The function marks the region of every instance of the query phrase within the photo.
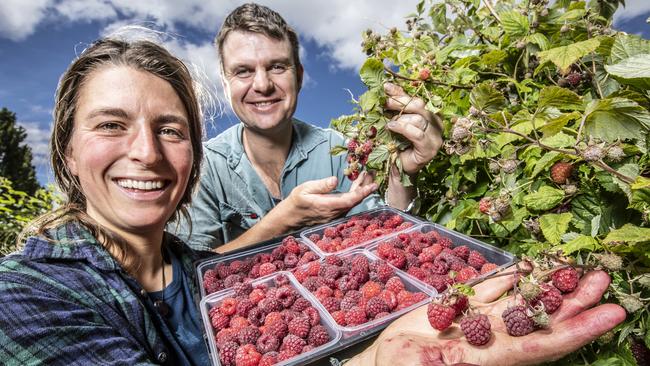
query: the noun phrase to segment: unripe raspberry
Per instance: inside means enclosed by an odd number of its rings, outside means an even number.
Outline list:
[[[490,161],[488,165],[488,168],[491,173],[495,174],[499,172],[500,168],[499,164],[495,161]]]
[[[582,151],[582,156],[584,160],[591,162],[598,161],[604,157],[604,152],[602,147],[598,145],[591,145],[584,148],[586,149]]]
[[[612,145],[614,146],[610,146],[607,150],[607,159],[613,162],[618,162],[622,160],[626,156],[623,150],[620,146],[616,145]]]
[[[451,139],[455,141],[460,141],[464,140],[470,136],[471,132],[466,127],[460,126],[455,126],[452,130],[452,134]]]
[[[470,106],[469,111],[470,115],[477,117],[481,115],[481,111],[477,108],[473,106]]]
[[[507,160],[502,160],[500,164],[502,169],[504,173],[508,174],[513,173],[516,169],[518,165],[518,161],[514,159],[505,159]]]
[[[578,192],[577,186],[576,186],[573,184],[565,184],[567,185],[562,185],[562,187],[566,195],[571,196]]]
[[[377,132],[377,128],[375,126],[371,126],[366,132],[366,136],[369,138],[374,138],[376,136]]]
[[[473,124],[471,120],[470,119],[465,117],[460,117],[462,118],[458,118],[454,124],[455,127],[463,127],[467,129],[470,129]]]
[[[531,234],[536,235],[540,233],[541,232],[541,228],[538,220],[534,219],[529,219],[531,220],[524,220],[523,223],[524,226]]]
[[[488,214],[492,205],[492,199],[489,197],[483,197],[479,202],[479,211],[484,214]]]

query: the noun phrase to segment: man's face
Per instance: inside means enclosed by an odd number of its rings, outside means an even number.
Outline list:
[[[282,132],[286,130],[291,123],[291,119],[296,108],[298,93],[300,89],[303,69],[301,65],[294,65],[291,43],[286,39],[280,41],[258,33],[234,31],[227,36],[223,44],[223,53],[222,62],[224,74],[224,83],[233,110],[246,127],[257,132],[267,133]]]

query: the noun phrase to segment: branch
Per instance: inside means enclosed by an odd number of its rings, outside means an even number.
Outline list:
[[[496,18],[499,23],[501,23],[501,20],[497,13],[494,10],[490,2],[492,0],[483,0],[483,1],[485,5],[489,10],[492,15]]]
[[[457,85],[455,84],[450,84],[435,80],[426,80],[426,81],[436,85],[447,86],[452,88],[461,89],[465,89],[470,90],[474,88],[470,86]],[[397,73],[386,66],[384,66],[385,71],[397,78],[410,81],[422,82],[426,82],[422,80],[410,78]]]

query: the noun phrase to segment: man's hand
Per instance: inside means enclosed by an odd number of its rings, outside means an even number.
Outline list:
[[[410,96],[400,87],[391,83],[384,83],[384,89],[387,96],[386,109],[399,112],[393,121],[389,122],[387,126],[389,130],[402,135],[412,143],[411,147],[401,152],[400,156],[405,174],[414,175],[427,164],[437,153],[442,145],[442,124],[440,117],[425,109],[425,103],[422,99]]]
[[[285,219],[293,229],[328,222],[344,214],[359,203],[366,197],[377,189],[377,184],[373,182],[372,177],[364,170],[353,183],[349,191],[342,193],[331,193],[337,186],[338,181],[336,177],[331,177],[319,180],[309,181],[295,187],[287,198],[282,201],[274,210],[279,210],[286,213]]]
[[[549,328],[537,331],[522,337],[514,337],[507,334],[501,315],[504,310],[515,302],[512,296],[499,299],[501,295],[513,285],[512,277],[495,278],[484,282],[475,287],[476,295],[472,297],[471,302],[476,309],[490,318],[493,336],[487,345],[479,347],[470,345],[465,339],[457,323],[442,333],[433,329],[427,319],[427,306],[420,307],[398,319],[382,332],[377,341],[366,350],[349,361],[346,365],[385,365],[389,366],[408,365],[441,365],[466,364],[487,366],[494,365],[529,365],[557,359],[574,351],[605,333],[624,321],[626,314],[624,309],[614,304],[605,304],[591,308],[598,303],[610,282],[609,276],[600,270],[587,273],[581,280],[579,287],[573,292],[565,296],[561,307],[552,315]]]

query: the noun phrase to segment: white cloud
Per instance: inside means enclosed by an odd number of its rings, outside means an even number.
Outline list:
[[[650,2],[646,0],[628,0],[625,7],[619,7],[618,11],[615,13],[614,20],[618,22],[631,18],[642,15],[650,13]]]
[[[32,162],[37,171],[46,171],[49,165],[49,140],[51,133],[51,124],[47,127],[42,126],[42,124],[35,122],[30,122],[18,121],[17,124],[23,127],[26,131],[27,135],[24,143],[31,148],[33,157]]]
[[[0,30],[0,36],[16,41],[20,41],[33,34],[37,26],[45,17],[46,11],[52,0],[2,0],[0,3]]]

